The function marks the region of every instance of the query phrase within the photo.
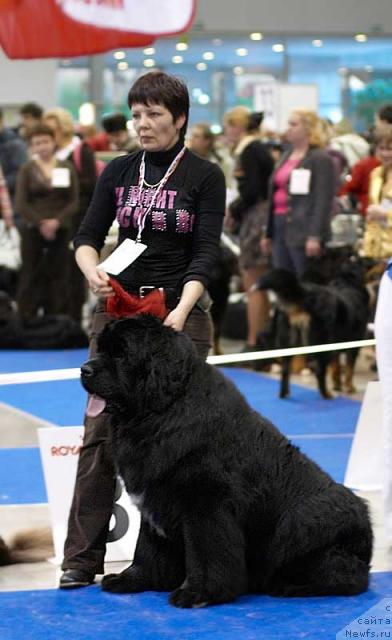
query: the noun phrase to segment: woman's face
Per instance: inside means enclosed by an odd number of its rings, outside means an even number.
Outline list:
[[[302,144],[307,142],[309,138],[307,130],[303,121],[300,115],[294,112],[291,115],[288,122],[288,125],[285,136],[286,140],[294,146],[298,144]]]
[[[137,104],[132,105],[133,123],[142,148],[148,151],[155,152],[168,150],[174,146],[179,139],[181,127],[184,125],[186,119],[185,115],[181,116],[175,121],[170,111],[162,105],[158,104],[151,105]]]
[[[202,127],[194,126],[191,131],[191,134],[189,140],[189,148],[197,154],[201,156],[207,156],[209,152],[210,148],[210,142],[209,138],[205,136]]]
[[[239,123],[232,122],[224,124],[224,134],[227,141],[230,146],[236,146],[244,136],[246,134],[246,130],[244,126]]]
[[[56,144],[54,139],[52,136],[45,134],[38,135],[34,135],[31,140],[30,145],[31,150],[32,154],[38,156],[38,158],[44,161],[48,161],[53,157],[55,150]]]
[[[392,168],[392,143],[380,143],[377,148],[377,153],[376,151],[377,156],[380,160],[383,166],[387,168]]]

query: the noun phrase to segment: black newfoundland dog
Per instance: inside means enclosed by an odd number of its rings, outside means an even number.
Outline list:
[[[132,565],[121,573],[103,577],[102,587],[106,592],[133,593],[149,590],[172,591],[169,602],[178,607],[196,607],[227,602],[244,593],[264,593],[277,596],[346,595],[357,594],[367,589],[372,545],[372,534],[366,505],[345,487],[338,484],[296,448],[267,420],[254,411],[231,382],[197,355],[188,337],[162,325],[160,321],[147,315],[110,323],[100,335],[98,355],[82,367],[82,382],[86,390],[103,398],[112,421],[112,445],[119,471],[141,514],[141,528]]]

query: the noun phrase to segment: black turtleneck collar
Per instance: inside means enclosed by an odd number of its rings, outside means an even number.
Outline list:
[[[184,141],[180,138],[174,146],[167,150],[163,151],[152,152],[146,151],[145,157],[146,165],[151,164],[157,166],[169,166],[184,145]]]

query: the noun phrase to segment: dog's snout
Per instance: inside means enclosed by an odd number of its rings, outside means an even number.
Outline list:
[[[81,366],[81,372],[84,377],[90,377],[93,375],[94,371],[92,365],[88,362]]]

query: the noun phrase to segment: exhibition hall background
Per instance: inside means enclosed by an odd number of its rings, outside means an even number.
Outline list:
[[[221,122],[223,112],[235,104],[254,106],[254,86],[262,81],[270,84],[276,81],[303,84],[315,84],[318,89],[319,114],[336,122],[347,116],[360,131],[371,124],[372,115],[379,104],[392,100],[392,39],[392,10],[390,0],[378,0],[370,4],[365,0],[297,0],[294,4],[282,0],[243,0],[240,4],[220,1],[199,0],[196,17],[191,31],[179,38],[158,39],[152,48],[120,50],[97,56],[58,60],[12,61],[0,56],[0,74],[3,87],[7,87],[0,97],[9,125],[17,118],[17,106],[32,99],[48,107],[58,104],[70,110],[78,120],[81,103],[92,102],[96,105],[98,117],[107,111],[124,110],[127,90],[137,75],[152,68],[161,68],[184,77],[189,85],[192,100],[191,121],[205,121],[217,127]]]

